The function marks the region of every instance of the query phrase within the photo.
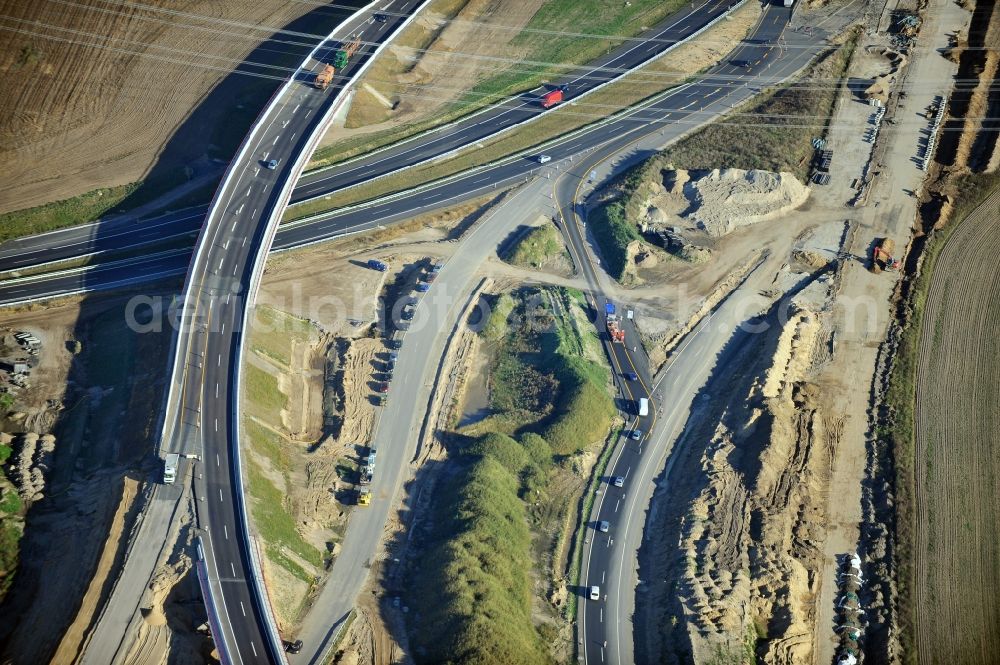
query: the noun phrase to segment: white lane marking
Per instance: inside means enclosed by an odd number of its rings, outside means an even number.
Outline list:
[[[603,623],[603,608],[604,607],[600,608],[600,622]]]
[[[227,294],[225,302],[227,303],[225,304],[229,304],[230,300],[231,294]]]
[[[624,473],[624,478],[626,478],[627,479],[630,473],[631,468],[630,465],[627,469],[625,475]]]
[[[276,144],[277,140],[279,139],[280,135],[275,137],[272,143],[272,145]]]
[[[301,104],[297,104],[294,108],[292,112],[294,114],[300,108]]]
[[[223,321],[221,328],[221,334],[224,334],[225,332],[225,324]]]
[[[224,257],[223,257],[219,259],[221,260],[220,261],[219,265],[218,270],[221,270],[224,261]]]
[[[236,573],[234,564],[231,561],[231,567],[232,575],[235,579],[236,576]]]
[[[217,466],[221,466],[221,463],[220,458],[218,454],[216,454],[217,464]]]
[[[226,540],[228,540],[228,529],[227,525],[224,524],[224,535]]]
[[[218,420],[217,418],[214,420],[214,424],[215,432],[218,432]]]
[[[243,616],[246,617],[246,613],[244,604],[241,600],[240,603]]]
[[[256,657],[258,656],[255,646],[253,642],[251,642],[251,646],[254,656]]]
[[[219,492],[220,502],[224,502],[222,489],[220,487]]]
[[[224,244],[223,248],[226,250],[228,249],[229,240],[227,239]]]
[[[255,176],[259,175],[260,171],[260,170],[259,166],[258,168],[255,168],[255,172],[254,174]]]
[[[601,578],[602,584],[605,582],[606,574],[606,570],[604,571],[602,571],[602,580]]]
[[[252,213],[251,217],[256,217],[257,212],[257,208],[255,208]]]
[[[245,204],[241,204],[239,208],[238,209],[236,214],[241,214],[243,209],[244,209]]]
[[[290,140],[292,140],[296,136],[297,132],[295,132],[291,135]]]
[[[245,196],[248,197],[250,194],[252,190],[252,187],[248,187],[248,188],[247,192]],[[242,210],[242,207],[241,208]]]
[[[238,265],[239,264],[235,264],[233,270],[233,275],[235,276],[237,271]]]
[[[221,354],[219,354],[218,357],[217,362],[217,366],[221,366]]]
[[[237,221],[234,221],[232,226],[231,231],[235,231],[237,223]]]
[[[616,501],[615,511],[616,513],[619,509],[619,505],[620,506],[621,501],[620,499]]]
[[[246,236],[245,238],[244,236],[242,246],[245,247],[247,240]]]

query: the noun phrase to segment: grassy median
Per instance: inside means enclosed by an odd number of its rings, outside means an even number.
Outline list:
[[[567,617],[568,597],[540,618],[537,608],[548,603],[536,597],[539,579],[556,595],[573,593],[564,580],[573,574],[569,550],[596,448],[607,439],[616,413],[608,387],[611,378],[598,339],[586,320],[574,291],[527,288],[498,296],[480,337],[490,350],[490,416],[449,435],[454,444],[456,471],[435,491],[431,509],[435,515],[433,532],[422,544],[421,567],[414,580],[409,602],[415,609],[410,627],[411,640],[424,661],[546,663],[559,658],[558,634]]]
[[[340,141],[317,151],[310,167],[329,165],[404,139],[461,117],[525,90],[533,89],[543,82],[557,79],[577,65],[591,61],[620,45],[627,38],[638,34],[659,22],[685,4],[685,0],[634,0],[630,2],[610,3],[603,0],[550,0],[543,4],[509,45],[509,52],[516,55],[510,62],[492,59],[483,67],[479,82],[429,118],[395,126],[385,130]],[[361,83],[368,81],[391,96],[397,91],[405,98],[408,86],[404,85],[399,90],[391,83],[407,73],[412,64],[408,58],[400,58],[391,50],[378,58]],[[418,21],[402,32],[397,42],[417,55],[424,49],[433,46],[439,30],[432,30]],[[362,109],[352,110],[348,117],[348,127],[385,122],[390,117],[382,106],[373,102]],[[466,3],[453,0],[440,0],[429,7],[443,18],[455,17]]]

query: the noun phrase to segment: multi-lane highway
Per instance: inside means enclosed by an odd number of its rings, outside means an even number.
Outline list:
[[[645,396],[655,408],[646,419],[634,415],[613,452],[593,508],[580,579],[578,620],[579,652],[584,662],[617,664],[636,662],[630,633],[635,583],[632,573],[643,526],[642,513],[648,501],[650,479],[661,464],[666,447],[681,426],[689,399],[708,373],[715,355],[704,352],[718,344],[720,336],[701,335],[703,327],[692,334],[682,360],[673,364],[654,394],[636,331],[625,318],[626,336],[624,345],[605,341],[626,409]],[[589,286],[591,302],[598,312],[603,312],[606,274],[594,268],[587,245],[582,191],[593,169],[619,152],[608,146],[592,153],[554,182],[553,195],[561,209],[562,229],[577,267]],[[777,61],[769,47],[759,44],[775,42],[790,16],[774,8],[765,14],[750,43],[733,52],[727,65],[750,71],[755,67],[771,68]],[[664,408],[664,422],[658,423],[656,408]],[[670,404],[658,403],[662,395],[669,395]],[[630,435],[637,428],[641,432],[636,439]],[[591,589],[598,589],[597,598],[591,598]]]
[[[567,76],[551,82],[456,122],[393,145],[370,155],[307,174],[300,181],[293,196],[294,203],[367,181],[397,170],[404,166],[412,166],[470,146],[539,116],[545,111],[539,100],[546,91],[562,88],[564,92],[564,103],[570,103],[597,87],[622,76],[700,30],[729,10],[736,0],[707,0],[686,6],[655,28],[623,44],[607,55]]]
[[[598,147],[624,147],[655,126],[664,131],[664,141],[710,121],[722,111],[752,96],[759,88],[778,84],[806,64],[822,46],[817,38],[794,33],[785,36],[786,47],[776,47],[777,39],[791,12],[787,8],[769,5],[752,38],[733,57],[714,68],[697,81],[682,85],[641,107],[553,142],[544,149],[555,161]],[[306,221],[282,225],[274,242],[274,249],[286,249],[389,223],[474,198],[524,181],[540,168],[530,157],[512,157],[404,195],[388,197],[375,203],[322,215]],[[0,304],[106,288],[150,279],[147,275],[183,274],[188,262],[180,253],[170,256],[156,255],[154,264],[137,262],[79,269],[0,282]],[[190,234],[191,220],[159,220],[161,235]],[[108,235],[101,243],[105,249],[113,243],[128,243],[127,236]],[[0,255],[3,266],[10,262],[10,254],[29,250],[22,246]]]
[[[303,74],[286,103],[279,104],[265,120],[243,160],[231,167],[234,174],[218,194],[213,216],[205,226],[202,251],[191,264],[189,291],[198,297],[188,304],[188,318],[194,323],[183,351],[181,383],[184,387],[173,436],[198,440],[197,448],[204,451],[199,468],[199,520],[204,525],[210,570],[225,608],[227,643],[237,645],[242,662],[274,661],[276,654],[266,652],[266,610],[254,592],[249,553],[237,534],[242,517],[237,498],[239,477],[233,473],[230,443],[235,440],[233,416],[237,391],[230,378],[234,375],[239,332],[246,305],[242,296],[251,281],[254,250],[267,242],[261,220],[284,205],[278,184],[289,177],[290,159],[300,151],[329,94],[313,90]],[[558,161],[597,147],[602,153],[619,150],[650,130],[650,121],[660,123],[675,135],[721,112],[723,103],[734,104],[754,93],[742,83],[759,82],[763,74],[777,82],[802,66],[812,54],[805,48],[783,51],[771,46],[776,35],[766,36],[770,26],[784,26],[788,11],[771,6],[758,29],[754,45],[745,46],[739,57],[716,68],[696,83],[685,85],[644,108],[545,148]],[[283,228],[273,246],[291,247],[382,224],[465,199],[529,178],[538,165],[517,157],[409,196]],[[182,251],[148,260],[5,284],[0,299],[23,299],[25,292],[42,295],[56,283],[55,293],[142,280],[149,274],[179,274],[187,267],[189,255]],[[591,635],[608,636],[603,624],[603,607],[596,621],[587,602],[581,629]],[[364,41],[377,41],[380,30],[392,31],[397,23],[359,25]],[[602,564],[601,556],[590,550],[582,583],[589,584]],[[612,345],[617,372],[633,366],[625,345]],[[631,476],[628,456],[616,455],[608,475]],[[624,386],[633,399],[647,394],[648,377],[636,368],[642,380]],[[600,655],[587,646],[582,655],[597,662],[604,658],[603,641],[588,637],[588,644],[602,644]],[[279,168],[270,172],[255,162],[266,159],[279,159]],[[584,273],[589,262],[580,259],[581,237],[571,240]],[[611,500],[600,503],[596,517],[607,515]],[[615,549],[606,546],[605,561],[613,565]],[[653,426],[652,419],[639,426],[647,433]],[[598,285],[596,273],[589,275],[588,283]],[[603,300],[596,299],[595,306],[602,312]]]
[[[197,516],[203,543],[209,585],[221,635],[216,635],[216,644],[231,663],[275,663],[283,660],[266,596],[256,572],[254,547],[246,531],[246,509],[243,501],[238,440],[239,358],[248,301],[259,275],[258,255],[270,246],[270,221],[281,215],[287,203],[289,181],[295,179],[342,86],[334,85],[324,92],[311,85],[317,69],[327,62],[339,43],[356,37],[374,45],[405,24],[405,5],[416,6],[412,1],[394,0],[384,5],[395,12],[392,19],[383,23],[372,20],[371,12],[361,13],[338,28],[337,39],[324,42],[268,106],[227,171],[203,227],[185,284],[184,325],[178,332],[176,357],[161,450],[195,451],[199,458],[195,485]],[[371,57],[370,49],[358,51],[341,74],[347,78]],[[277,167],[266,167],[272,159]]]
[[[538,102],[541,88],[520,95],[449,125],[428,132],[381,150],[326,169],[305,174],[300,180],[290,199],[295,202],[330,193],[470,146],[540,115],[544,110]],[[123,220],[82,226],[8,242],[0,247],[0,270],[11,270],[83,256],[132,249],[197,231],[203,219],[204,209],[190,209],[143,222],[139,229],[134,222]],[[566,104],[595,88],[621,76],[700,30],[726,12],[735,0],[709,0],[686,7],[656,27],[612,50],[610,54],[580,69],[575,73],[552,84],[566,87]]]

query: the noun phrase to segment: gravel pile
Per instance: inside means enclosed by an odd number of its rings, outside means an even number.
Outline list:
[[[684,184],[684,194],[690,204],[683,216],[714,237],[720,237],[742,227],[779,216],[803,204],[809,196],[809,190],[791,174],[754,170],[728,169],[722,170],[716,169],[700,178],[691,180]]]

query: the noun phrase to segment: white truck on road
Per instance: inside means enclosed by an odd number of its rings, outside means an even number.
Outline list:
[[[649,406],[647,398],[640,398],[638,401],[638,414],[641,418],[649,415]]]
[[[166,455],[164,464],[163,483],[166,484],[170,484],[174,483],[176,479],[180,455],[178,454],[174,453]]]

